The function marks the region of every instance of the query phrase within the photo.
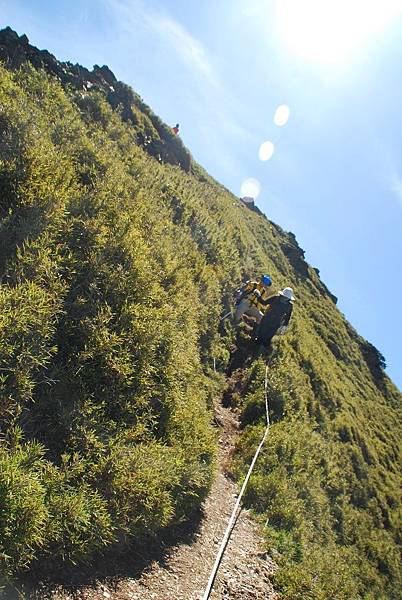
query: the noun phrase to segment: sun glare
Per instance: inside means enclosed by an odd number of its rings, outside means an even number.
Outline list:
[[[280,127],[285,125],[287,122],[289,118],[290,112],[289,106],[285,105],[279,105],[276,110],[274,116],[273,120],[275,124],[276,125]]]
[[[380,31],[395,18],[402,15],[402,0],[278,0],[277,5],[279,34],[282,40],[291,51],[305,59],[325,63],[339,63],[343,61],[363,42],[372,34]]]
[[[272,156],[274,152],[274,144],[270,141],[265,141],[260,145],[259,152],[259,157],[261,161],[265,161],[269,160]]]
[[[248,178],[242,182],[241,187],[241,197],[251,197],[256,199],[260,193],[261,189],[261,185],[260,185],[259,181],[253,178]]]

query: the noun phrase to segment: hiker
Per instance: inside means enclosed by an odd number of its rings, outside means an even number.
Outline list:
[[[269,289],[272,284],[271,278],[267,275],[262,275],[259,281],[252,281],[248,280],[236,293],[236,311],[234,319],[235,323],[237,324],[241,321],[244,314],[253,317],[259,324],[263,316],[263,302],[269,298]]]
[[[179,125],[178,122],[175,126],[175,127],[172,128],[172,132],[176,135],[178,135],[179,131]]]
[[[255,339],[258,344],[268,348],[273,337],[277,333],[284,336],[293,310],[293,303],[295,299],[292,288],[286,287],[277,294],[265,299],[260,298],[260,303],[267,308],[256,333]]]

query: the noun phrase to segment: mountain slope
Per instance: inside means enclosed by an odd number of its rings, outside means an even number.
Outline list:
[[[28,568],[54,568],[62,562],[87,562],[106,548],[128,545],[192,514],[206,496],[214,471],[215,440],[211,422],[212,397],[224,388],[223,376],[212,371],[213,358],[221,374],[227,367],[235,334],[230,322],[220,323],[220,314],[229,307],[231,294],[243,277],[269,271],[276,287],[292,285],[297,295],[295,315],[286,338],[274,343],[275,351],[269,374],[270,406],[274,423],[268,447],[259,462],[246,501],[264,519],[267,542],[281,564],[275,582],[285,598],[398,598],[402,589],[398,559],[400,506],[400,393],[385,374],[382,354],[357,334],[336,307],[336,301],[307,262],[293,235],[249,209],[202,170],[181,143],[130,88],[118,82],[105,66],[90,72],[42,53],[9,29],[0,33],[0,134],[0,236],[0,362],[2,444],[0,448],[0,545],[6,577],[12,577]],[[262,385],[263,361],[244,362],[229,396],[242,412],[243,433],[231,468],[241,478],[263,426]]]

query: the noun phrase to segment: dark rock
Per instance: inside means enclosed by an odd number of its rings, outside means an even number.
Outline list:
[[[359,340],[360,344],[360,348],[363,356],[368,367],[375,381],[382,381],[384,377],[384,369],[386,368],[386,364],[385,357],[381,354],[379,350],[369,342],[365,340]]]
[[[297,278],[303,280],[309,278],[318,290],[320,294],[327,297],[335,304],[336,304],[338,300],[336,296],[332,294],[325,284],[321,280],[319,276],[319,270],[309,266],[305,259],[305,251],[299,246],[295,235],[291,232],[286,232],[276,224],[272,223],[273,230],[275,233],[275,229],[279,234],[279,243],[284,254],[293,268]]]
[[[346,328],[349,335],[353,341],[357,343],[375,384],[387,396],[387,388],[385,384],[385,379],[386,359],[378,349],[372,344],[360,336],[352,326],[348,323],[346,323]]]
[[[308,265],[304,258],[305,254],[304,250],[298,245],[295,235],[291,232],[288,232],[280,242],[281,248],[284,254],[288,259],[295,272],[296,276],[303,279],[307,278],[309,274],[309,270]]]
[[[57,78],[63,86],[69,85],[78,90],[86,92],[93,89],[102,92],[113,109],[120,108],[122,120],[129,121],[135,127],[139,123],[133,107],[137,107],[144,115],[144,122],[150,123],[149,131],[137,131],[137,143],[143,147],[146,152],[161,162],[179,166],[187,172],[191,171],[192,157],[178,136],[172,135],[170,128],[166,125],[146,106],[138,95],[128,86],[118,81],[108,66],[94,65],[92,72],[78,64],[74,65],[70,62],[60,62],[48,50],[40,50],[34,46],[30,45],[26,35],[19,36],[9,26],[0,31],[0,59],[8,69],[15,70],[21,67],[25,62],[29,62],[35,69],[44,69],[48,74]],[[160,137],[156,139],[155,130]]]
[[[130,87],[120,83],[114,86],[114,89],[108,92],[107,99],[110,105],[115,109],[121,106],[121,114],[122,118],[126,121],[130,121],[134,125],[138,124],[138,119],[133,111],[132,107],[135,103],[135,98],[133,92]]]
[[[317,276],[313,277],[313,281],[315,285],[315,286],[323,296],[327,296],[336,306],[338,299],[328,288],[322,281],[319,276],[320,271],[318,269],[314,268],[312,270],[315,274]]]
[[[240,199],[244,206],[245,206],[250,210],[262,216],[266,219],[267,218],[265,214],[255,205],[255,202],[253,198],[249,197],[242,197],[244,198],[240,198]]]
[[[117,80],[114,74],[109,68],[108,66],[104,65],[101,67],[97,66],[99,65],[94,65],[93,70],[94,74],[98,76],[103,78],[109,85],[113,86],[117,81]]]
[[[335,357],[336,359],[341,360],[343,359],[343,357],[339,347],[333,340],[329,339],[327,341],[327,345],[330,350]]]
[[[4,37],[6,41],[17,42],[19,41],[19,37],[17,33],[8,26],[2,31],[4,33]]]

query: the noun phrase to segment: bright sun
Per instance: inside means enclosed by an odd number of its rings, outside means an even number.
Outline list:
[[[277,4],[279,32],[282,41],[295,53],[305,59],[317,61],[323,63],[338,63],[344,61],[358,45],[365,41],[370,34],[380,31],[395,18],[402,14],[402,0],[278,0]]]

